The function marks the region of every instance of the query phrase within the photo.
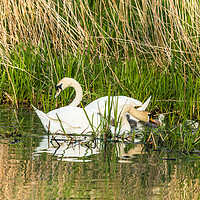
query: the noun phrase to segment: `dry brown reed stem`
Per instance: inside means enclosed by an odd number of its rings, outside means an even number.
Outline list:
[[[15,90],[14,85],[9,72],[8,68],[9,67],[5,65],[5,66],[9,80],[9,81],[11,84],[13,90],[14,96],[14,101],[13,99],[12,103],[15,104],[17,109],[18,109],[18,103]],[[12,98],[11,97],[11,99],[12,99]]]
[[[107,60],[113,55],[116,59],[120,58],[122,52],[124,52],[124,57],[128,57],[130,51],[135,51],[135,49],[145,57],[151,56],[158,65],[165,68],[167,63],[171,63],[174,52],[178,61],[190,66],[194,73],[199,74],[199,68],[198,64],[200,55],[200,47],[199,43],[200,31],[200,5],[198,0],[168,1],[167,0],[161,1],[150,0],[134,1],[129,0],[117,2],[112,0],[107,1],[93,2],[94,6],[89,6],[88,0],[80,0],[80,2],[63,0],[61,4],[58,0],[51,1],[41,0],[37,1],[25,0],[14,1],[8,0],[2,0],[0,3],[0,44],[5,48],[0,54],[4,54],[11,48],[20,42],[26,44],[30,43],[36,46],[50,45],[56,51],[62,52],[63,56],[67,51],[72,51],[76,56],[77,50],[82,51],[90,45],[90,52],[102,54],[102,46],[104,49],[103,54]]]
[[[154,100],[152,101],[162,102],[160,101],[171,102],[177,102],[190,103],[188,102],[195,103],[200,103],[200,101],[192,101],[178,100],[169,99],[165,100]]]

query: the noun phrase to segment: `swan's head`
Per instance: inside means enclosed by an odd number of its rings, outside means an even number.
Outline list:
[[[148,111],[139,110],[135,109],[136,108],[128,104],[124,107],[122,116],[125,114],[123,113],[127,113],[127,112],[140,121],[146,122],[150,122],[157,123],[153,118],[153,114]]]
[[[66,77],[62,79],[61,79],[56,86],[56,92],[55,99],[65,88],[69,87],[72,87],[73,82],[75,82],[75,80],[71,78]]]
[[[64,84],[59,82],[56,86],[56,93],[55,98],[60,94],[63,89],[64,91],[63,85]]]
[[[156,124],[157,124],[156,120],[153,119],[153,114],[149,112],[149,114],[147,111],[148,115],[147,113],[148,117],[148,122],[152,122]]]
[[[156,120],[153,119],[153,114],[148,111],[139,111],[142,113],[138,115],[138,119],[141,121],[146,122],[151,122],[157,124]]]

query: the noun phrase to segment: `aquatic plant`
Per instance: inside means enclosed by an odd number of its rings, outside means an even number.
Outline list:
[[[199,64],[200,58],[199,31],[199,23],[200,9],[198,0],[180,1],[145,1],[141,0],[133,1],[74,1],[36,1],[20,0],[16,2],[8,0],[0,2],[0,98],[2,104],[11,104],[17,107],[31,105],[29,103],[40,104],[45,112],[60,106],[67,105],[73,99],[74,93],[73,89],[68,89],[62,93],[63,98],[55,99],[55,84],[65,76],[74,78],[81,83],[84,91],[83,106],[99,97],[107,95],[110,87],[113,95],[124,95],[133,97],[139,100],[145,100],[150,94],[152,98],[151,110],[157,113],[164,113],[167,119],[169,136],[165,141],[171,138],[178,138],[170,141],[173,149],[179,141],[181,135],[172,131],[174,127],[178,126],[184,121],[189,119],[198,121],[200,117],[200,75]],[[190,149],[199,147],[199,131],[195,137],[188,135],[182,129],[184,137],[182,149]]]

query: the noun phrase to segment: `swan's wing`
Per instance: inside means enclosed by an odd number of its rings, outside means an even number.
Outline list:
[[[131,103],[133,107],[138,106],[142,106],[142,103],[139,101],[135,99],[129,97],[123,96],[116,96],[112,97],[111,95],[110,100],[110,105],[112,106],[112,110],[114,110],[116,107],[117,105],[119,112],[119,108],[120,108],[126,104],[130,104]],[[107,96],[104,97],[100,97],[102,98],[97,99],[85,107],[85,109],[87,109],[93,112],[102,114],[103,116],[106,108],[106,113],[108,113],[108,103],[109,97]]]
[[[136,110],[146,110],[146,109],[148,106],[150,102],[151,98],[151,96],[145,101],[147,102],[143,102],[145,103],[140,107]]]
[[[66,125],[70,127],[76,128],[80,128],[81,127],[81,123],[83,120],[81,116],[82,114],[82,109],[78,107],[68,106],[66,106],[64,107],[50,111],[51,112],[47,113],[47,117],[52,120],[59,123],[60,123],[61,121],[62,125]]]
[[[85,109],[85,113],[84,110],[82,108],[71,106],[66,106],[52,111],[47,114],[47,115],[51,120],[61,121],[62,124],[74,128],[86,128],[90,125],[89,119],[93,125],[94,122],[94,125],[98,125],[100,118],[97,114],[92,112],[89,110]],[[87,112],[87,116],[86,114]]]
[[[96,113],[98,113],[99,108],[105,107],[105,104],[108,99],[108,97],[106,96],[104,97],[102,97],[95,100],[86,106],[85,105],[85,109],[92,111]]]
[[[98,127],[100,120],[99,122],[100,117],[96,114],[90,112],[86,112],[88,113],[88,118],[87,118],[85,113],[84,110],[78,107],[68,106],[63,109],[61,108],[55,111],[55,110],[49,114],[46,114],[43,112],[34,107],[33,107],[36,113],[40,119],[46,131],[50,131],[51,133],[62,132],[63,127],[67,134],[68,133],[82,133],[86,130],[88,132],[92,130],[89,122],[88,119],[89,118],[92,122],[93,127]]]
[[[56,116],[56,113],[61,113],[66,111],[67,112],[68,111],[70,106],[66,106],[56,109],[53,110],[48,112],[47,114],[51,116],[55,116],[54,115]]]
[[[126,97],[129,101],[130,102],[134,104],[136,105],[134,106],[142,106],[143,105],[141,101],[140,103],[140,101],[130,97]],[[125,96],[121,96],[124,97],[125,99]]]

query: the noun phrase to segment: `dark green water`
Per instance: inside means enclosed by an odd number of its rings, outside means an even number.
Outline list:
[[[46,134],[38,118],[33,112],[26,110],[22,110],[16,113],[12,108],[1,108],[0,113],[0,133],[1,137],[0,144],[1,148],[0,159],[0,183],[1,187],[0,194],[0,199],[102,199],[200,199],[200,159],[193,157],[191,160],[178,153],[171,154],[166,151],[153,151],[149,152],[143,151],[143,144],[134,144],[118,142],[105,142],[97,140],[89,145],[85,145],[89,138],[79,138],[70,142],[61,136],[56,136],[56,140]],[[15,130],[22,119],[24,119],[21,125],[20,135],[16,137],[7,137],[11,133],[15,133]]]

